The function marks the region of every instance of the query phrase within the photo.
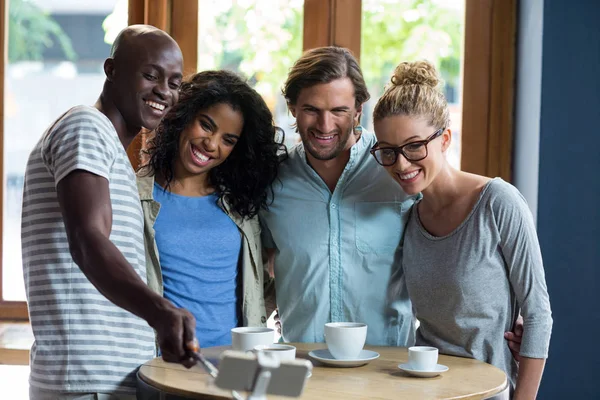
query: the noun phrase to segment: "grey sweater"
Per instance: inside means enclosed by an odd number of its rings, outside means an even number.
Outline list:
[[[519,365],[514,361],[503,334],[512,329],[520,310],[524,319],[524,331],[520,355],[533,358],[547,358],[552,325],[551,311],[540,250],[533,219],[524,199],[516,188],[497,177],[487,183],[471,213],[453,232],[443,237],[434,237],[426,231],[419,220],[417,206],[413,207],[405,236],[403,265],[408,291],[420,326],[417,332],[417,344],[439,347],[440,353],[473,358],[495,365],[505,371],[514,390]]]

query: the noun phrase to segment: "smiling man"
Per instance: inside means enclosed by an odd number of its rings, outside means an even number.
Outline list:
[[[193,340],[195,323],[190,313],[176,307],[148,288],[146,278],[142,214],[134,173],[125,149],[142,128],[154,129],[162,118],[177,101],[183,62],[180,49],[171,37],[154,27],[135,24],[120,33],[104,66],[106,78],[102,93],[94,106],[79,106],[72,108],[52,123],[32,151],[26,167],[22,216],[22,247],[24,275],[31,322],[35,338],[31,353],[30,398],[37,399],[135,398],[135,372],[139,365],[155,356],[155,329],[165,359],[181,362],[188,366],[193,363],[185,349],[187,341]]]
[[[412,341],[414,328],[410,302],[405,291],[398,265],[401,254],[400,244],[408,212],[414,200],[392,185],[392,180],[370,155],[369,151],[375,142],[374,135],[362,130],[359,124],[363,104],[370,98],[357,61],[346,48],[326,47],[308,51],[293,65],[283,90],[290,110],[295,118],[302,143],[290,150],[288,159],[281,164],[279,176],[282,184],[274,184],[274,201],[268,211],[261,214],[264,243],[273,257],[278,309],[282,322],[282,334],[285,341],[320,342],[324,340],[324,324],[328,322],[352,321],[368,323],[367,344],[373,345],[404,346]]]

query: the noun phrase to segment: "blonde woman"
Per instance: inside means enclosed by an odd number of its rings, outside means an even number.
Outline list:
[[[516,188],[499,178],[493,179],[456,170],[448,164],[446,156],[452,137],[447,103],[439,87],[440,81],[434,67],[428,62],[400,63],[389,85],[374,109],[374,127],[378,141],[370,151],[408,195],[422,193],[423,197],[413,207],[405,235],[403,266],[409,294],[420,326],[417,332],[417,344],[438,347],[442,353],[479,359],[503,369],[507,374],[513,399],[535,399],[548,353],[552,319],[541,254],[533,219],[524,199]],[[502,332],[511,331],[520,311],[524,319],[524,325],[519,364],[514,360]]]

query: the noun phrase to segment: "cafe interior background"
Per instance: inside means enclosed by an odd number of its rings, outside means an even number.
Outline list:
[[[277,125],[285,130],[286,145],[291,146],[299,140],[280,90],[290,65],[307,49],[328,45],[348,47],[359,59],[372,97],[365,107],[363,126],[372,130],[371,111],[395,65],[402,60],[429,59],[440,69],[451,111],[453,142],[449,160],[457,168],[489,176],[499,176],[517,186],[526,198],[537,222],[554,319],[550,353],[538,397],[543,399],[596,398],[600,395],[596,377],[600,331],[599,295],[600,247],[600,157],[598,153],[600,106],[600,6],[599,0],[322,0],[3,0],[0,4],[0,139],[2,209],[0,239],[0,399],[27,399],[28,352],[33,340],[27,317],[20,253],[20,218],[23,177],[27,155],[49,123],[71,106],[94,103],[103,83],[102,64],[117,33],[128,24],[149,23],[169,32],[182,48],[187,73],[209,69],[227,68],[246,76],[273,111]],[[137,140],[128,151],[134,165],[141,141]]]

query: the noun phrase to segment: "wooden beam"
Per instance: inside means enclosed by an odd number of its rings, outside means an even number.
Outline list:
[[[145,6],[146,0],[128,0],[128,25],[144,24],[146,19],[145,18]]]
[[[360,61],[361,41],[362,0],[333,0],[332,37],[332,44],[335,46],[344,47],[350,49],[357,60]]]
[[[198,1],[173,1],[171,5],[171,35],[179,45],[183,54],[184,64],[184,75],[190,75],[197,72],[198,58]]]
[[[10,320],[27,321],[29,317],[28,316],[28,311],[26,302],[16,301],[0,301],[0,320]]]
[[[332,25],[331,21],[333,8],[333,0],[305,0],[304,5],[303,40],[303,51],[319,47],[332,45]]]
[[[516,51],[517,0],[496,0],[493,5],[491,29],[491,46],[492,50],[491,55],[489,117],[489,129],[487,171],[489,176],[499,176],[509,183],[512,179],[513,142],[514,130],[514,114]]]
[[[490,26],[493,0],[466,0],[465,37],[465,46],[463,76],[463,103],[462,112],[463,116],[461,138],[462,145],[461,160],[461,169],[476,174],[486,175],[487,169],[488,128],[489,124],[489,103],[490,95],[489,78],[491,66],[491,37]]]
[[[171,9],[169,0],[146,0],[145,7],[145,23],[156,27],[165,31],[165,32],[169,32],[171,27],[170,20],[170,13]]]
[[[338,46],[348,48],[358,60],[360,56],[361,30],[362,0],[305,0],[304,7],[303,46],[304,51],[314,48],[326,46]]]
[[[463,82],[463,105],[461,170],[491,177],[499,176],[510,183],[512,176],[512,161],[513,123],[515,80],[516,40],[516,0],[466,0],[465,47]]]

